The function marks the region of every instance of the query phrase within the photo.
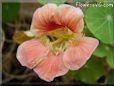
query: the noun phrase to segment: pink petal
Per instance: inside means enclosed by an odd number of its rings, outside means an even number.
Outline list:
[[[99,43],[98,40],[90,37],[84,37],[79,40],[77,45],[71,45],[65,52],[63,59],[64,63],[66,67],[72,70],[77,70],[82,67],[91,56],[94,50],[95,50]]]
[[[60,19],[59,20],[61,21],[62,25],[66,26],[74,32],[82,31],[82,30],[84,26],[83,21],[83,17],[84,17],[83,13],[80,8],[78,8],[68,5],[64,4],[59,6],[59,11],[58,9],[59,13],[58,15],[61,17],[59,17]]]
[[[34,40],[27,41],[23,43],[18,47],[17,54],[16,56],[19,61],[22,65],[27,67],[31,69],[37,65],[38,63],[46,58],[46,55],[45,57],[47,50],[48,52],[48,48],[44,46],[44,45],[40,43],[40,41],[33,39]]]
[[[33,16],[32,23],[32,28],[30,29],[38,29],[39,32],[39,30],[42,31],[49,31],[60,27],[62,26],[57,23],[59,23],[56,17],[55,16],[57,8],[58,7],[54,4],[47,4],[42,7],[37,9],[34,14]]]
[[[50,52],[47,59],[42,62],[40,63],[42,64],[40,64],[34,68],[34,71],[38,74],[40,78],[46,81],[50,82],[51,81],[56,77],[61,76],[67,73],[68,71],[68,69],[64,66],[62,56],[63,58],[63,54],[62,53],[58,55],[57,56]]]
[[[80,19],[79,23],[77,24],[75,28],[79,28],[75,31],[78,32],[82,32],[84,27],[84,23],[83,19]]]

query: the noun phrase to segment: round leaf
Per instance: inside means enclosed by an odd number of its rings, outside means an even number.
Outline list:
[[[72,77],[76,77],[75,78],[87,83],[92,83],[97,81],[103,74],[104,73],[103,62],[95,57],[91,57],[91,58],[86,64],[86,65],[77,71],[72,71],[68,72],[71,73],[68,75],[74,76]]]
[[[111,68],[114,68],[114,58],[113,49],[109,49],[109,51],[107,53],[107,59],[106,57],[107,62]]]
[[[104,44],[100,44],[94,52],[93,55],[100,57],[104,57],[107,56],[107,50],[108,52],[107,48],[109,47]]]
[[[113,7],[91,7],[87,9],[85,19],[88,29],[94,34],[94,36],[101,40],[103,42],[108,44],[112,44],[113,42]]]

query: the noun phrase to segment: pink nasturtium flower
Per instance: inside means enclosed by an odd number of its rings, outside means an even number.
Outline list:
[[[72,70],[77,70],[83,66],[87,61],[90,57],[95,49],[98,45],[99,43],[97,39],[89,37],[85,37],[82,32],[84,27],[83,17],[84,17],[83,13],[80,8],[77,8],[69,5],[63,4],[59,6],[57,6],[54,4],[47,4],[42,7],[37,9],[34,14],[33,16],[32,23],[30,31],[35,35],[35,38],[31,40],[27,41],[23,43],[18,47],[17,54],[17,58],[22,65],[34,70],[38,75],[40,78],[46,81],[51,81],[56,77],[61,76],[67,73],[69,69]]]

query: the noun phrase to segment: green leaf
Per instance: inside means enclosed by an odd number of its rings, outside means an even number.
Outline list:
[[[107,56],[107,53],[108,49],[107,51],[108,46],[102,43],[100,44],[99,45],[95,51],[94,51],[93,55],[97,56],[98,57],[103,57]]]
[[[29,36],[25,33],[27,32],[19,31],[17,32],[15,32],[13,38],[14,41],[20,44],[25,41],[29,40],[33,38],[33,36]]]
[[[97,0],[95,1],[102,3],[100,2],[107,3],[114,3],[114,1],[112,0]]]
[[[94,34],[94,36],[101,40],[103,43],[112,44],[113,42],[113,7],[91,7],[87,9],[85,19],[88,29]]]
[[[95,2],[97,0],[73,0],[73,3],[80,2],[78,3],[82,2],[80,3],[89,2]]]
[[[3,22],[8,22],[12,21],[16,19],[19,13],[20,5],[20,3],[9,3],[11,2],[7,3],[9,2],[6,2],[2,3],[2,16]]]
[[[85,24],[84,29],[83,31],[85,35],[86,36],[94,37],[94,36],[89,30]]]
[[[114,84],[114,70],[111,70],[109,73],[108,79],[107,82],[108,85],[112,85],[113,86]]]
[[[106,57],[107,62],[111,68],[114,68],[114,58],[113,49],[109,49],[109,51],[107,53],[107,59]]]
[[[71,73],[68,75],[75,77],[77,79],[87,83],[92,83],[96,81],[102,76],[104,72],[103,63],[101,60],[97,59],[95,58],[97,57],[91,57],[91,58],[86,64],[86,65],[77,71],[72,71],[68,72]]]
[[[67,0],[37,0],[38,2],[44,5],[45,4],[50,3],[54,3],[58,5],[61,4],[65,3]]]

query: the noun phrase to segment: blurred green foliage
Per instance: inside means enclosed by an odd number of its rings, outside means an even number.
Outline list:
[[[9,2],[6,2],[2,3],[2,16],[3,22],[7,22],[14,21],[17,17],[19,13],[20,5],[20,3],[13,3]]]
[[[73,0],[73,3],[80,2],[80,3],[91,2],[96,2],[96,0]]]
[[[114,69],[112,70],[110,70],[107,82],[108,85],[113,86],[114,84]]]
[[[58,5],[63,3],[67,1],[68,0],[37,0],[38,2],[44,5],[44,4],[49,3],[54,3]]]
[[[110,3],[114,3],[114,0],[95,0],[98,2]]]

